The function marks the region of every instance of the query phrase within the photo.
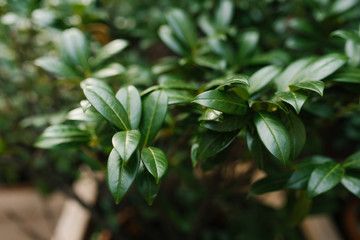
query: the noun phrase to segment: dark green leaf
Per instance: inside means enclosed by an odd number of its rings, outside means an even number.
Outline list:
[[[224,83],[217,87],[217,89],[220,89],[226,87],[226,88],[235,87],[241,85],[239,86],[244,86],[249,87],[249,80],[247,76],[242,74],[236,74],[238,75],[233,75],[230,77],[226,79]]]
[[[130,130],[130,125],[127,113],[119,101],[115,97],[112,93],[100,87],[90,85],[84,88],[84,93],[86,97],[89,101],[99,113],[111,123],[121,130]]]
[[[335,162],[329,162],[324,164],[317,167],[312,173],[309,180],[307,188],[307,197],[312,198],[331,189],[332,188],[340,182],[344,174],[344,168],[339,164]]]
[[[312,156],[307,158],[301,161],[298,166],[300,168],[304,168],[310,166],[312,166],[314,168],[319,165],[321,165],[329,162],[333,162],[334,160],[328,157],[323,156],[319,155],[314,155]]]
[[[202,93],[195,97],[194,101],[193,102],[206,107],[220,111],[226,113],[240,115],[247,113],[248,109],[247,103],[241,98],[239,96],[232,92],[228,92],[217,90],[211,90]]]
[[[109,189],[117,205],[123,197],[131,186],[134,180],[138,170],[140,162],[139,154],[134,154],[127,164],[123,161],[117,151],[113,149],[110,154],[108,159],[107,168],[107,181]]]
[[[253,184],[252,183],[251,189],[248,194],[248,198],[254,195],[257,195],[275,191],[282,190],[284,187],[286,183],[289,176],[286,174],[279,174],[276,176],[268,176],[257,181]]]
[[[306,189],[308,182],[312,172],[316,166],[317,165],[313,165],[311,166],[303,167],[299,168],[295,171],[294,172],[288,180],[287,183],[285,187],[289,189]]]
[[[140,95],[138,91],[134,86],[130,85],[131,86],[124,87],[118,90],[118,91],[115,96],[120,102],[124,108],[127,113],[128,117],[130,121],[131,129],[136,129],[139,127],[142,111],[142,107]]]
[[[360,70],[356,68],[349,68],[344,71],[345,72],[340,72],[334,75],[335,76],[330,79],[333,81],[343,83],[355,83],[360,84]]]
[[[224,115],[219,121],[202,121],[201,126],[214,131],[221,132],[231,132],[235,130],[243,128],[245,126],[249,119],[247,116],[228,115]]]
[[[300,118],[295,115],[295,114],[291,112],[287,114],[284,114],[283,121],[289,133],[290,145],[291,148],[290,157],[291,160],[295,160],[297,157],[301,152],[304,146],[306,139],[306,131],[303,123]]]
[[[97,53],[95,57],[91,62],[92,66],[96,66],[102,63],[106,60],[118,53],[122,51],[124,48],[128,46],[128,42],[125,40],[119,39],[117,39],[110,42],[101,48],[99,52]]]
[[[308,95],[298,91],[296,92],[288,91],[290,92],[276,92],[276,96],[280,98],[283,101],[293,106],[293,107],[296,111],[298,114],[300,111],[302,106],[305,102],[308,97]]]
[[[343,162],[342,166],[345,168],[360,168],[360,151],[359,151],[355,153],[350,156]]]
[[[311,208],[312,202],[312,200],[307,198],[305,193],[303,190],[300,194],[300,195],[296,200],[295,204],[292,210],[290,217],[290,225],[294,227],[298,226],[304,219],[309,213]]]
[[[249,104],[251,108],[255,111],[263,111],[274,112],[278,110],[282,110],[284,113],[288,113],[289,111],[286,107],[282,102],[270,101],[250,101]]]
[[[137,130],[132,130],[128,131],[122,131],[117,133],[113,136],[112,141],[114,148],[120,156],[122,160],[126,163],[128,162],[128,161],[136,150],[140,142],[141,136],[140,132]]]
[[[351,40],[357,42],[359,45],[360,43],[360,38],[359,34],[358,34],[354,32],[343,30],[337,30],[330,34],[333,36],[337,36],[342,38],[346,40]]]
[[[264,149],[264,147],[259,137],[255,131],[253,132],[250,131],[250,129],[247,130],[246,139],[247,145],[250,152],[252,156],[255,160],[257,164],[258,168],[263,169],[264,167],[264,162],[267,157],[266,153],[266,149]]]
[[[36,141],[34,146],[39,148],[48,149],[60,147],[65,146],[71,146],[76,147],[76,146],[88,143],[90,140],[90,136],[88,132],[80,129],[78,127],[70,125],[56,125],[46,128],[44,131]]]
[[[359,176],[355,175],[345,174],[342,179],[341,182],[342,185],[347,189],[358,197],[360,197],[360,180]]]
[[[309,82],[304,82],[295,84],[293,85],[289,85],[289,87],[292,91],[296,91],[299,89],[304,89],[316,92],[317,93],[322,96],[323,96],[323,92],[325,87],[325,83],[321,81],[307,81]]]
[[[288,160],[289,160],[291,148],[289,135],[287,130],[281,121],[273,115],[269,113],[265,112],[258,112],[255,116],[254,121],[257,131],[261,140],[267,149],[279,160],[286,166]]]
[[[153,147],[148,147],[144,149],[143,149],[141,153],[141,157],[142,161],[147,169],[154,177],[156,181],[157,184],[161,178],[165,173],[167,169],[168,165],[168,161],[166,156],[163,151],[157,148]]]
[[[168,23],[171,29],[174,33],[177,38],[184,44],[188,45],[191,49],[194,49],[196,45],[197,39],[197,33],[196,35],[195,27],[191,21],[188,15],[183,11],[179,9],[173,9],[168,12],[167,11],[166,18]]]
[[[259,39],[259,32],[256,30],[253,29],[242,32],[237,39],[238,45],[238,50],[239,48],[238,55],[238,60],[242,65],[244,61],[248,61],[252,58],[248,57],[250,56],[255,52]]]
[[[150,206],[151,206],[156,197],[158,193],[160,188],[160,184],[157,184],[154,177],[151,174],[145,167],[143,163],[141,163],[136,177],[135,182],[137,188],[140,193],[144,198]]]
[[[159,85],[164,88],[175,89],[180,89],[193,90],[197,90],[197,88],[191,83],[183,81],[183,80],[176,77],[174,77],[170,75],[161,75],[159,79]]]
[[[167,112],[167,105],[168,99],[166,93],[162,91],[155,91],[145,97],[142,104],[142,117],[140,125],[140,131],[142,135],[142,139],[141,146],[144,147],[155,137],[161,126],[164,120],[165,116]]]
[[[168,97],[168,104],[170,105],[174,104],[178,104],[191,103],[194,97],[193,94],[189,93],[188,91],[171,89],[166,89],[164,90]]]
[[[45,70],[56,75],[67,78],[76,78],[76,79],[80,77],[78,73],[68,65],[62,61],[55,58],[49,57],[44,57],[36,59],[35,64]]]
[[[270,65],[262,68],[254,73],[250,78],[249,81],[250,85],[249,89],[249,93],[252,94],[260,90],[268,84],[269,84],[274,77],[280,73],[281,69],[279,66]]]

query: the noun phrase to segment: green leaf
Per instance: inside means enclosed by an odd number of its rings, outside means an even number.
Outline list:
[[[354,41],[350,40],[347,40],[345,44],[345,52],[346,54],[349,58],[349,65],[353,67],[357,67],[360,63],[360,44]]]
[[[221,57],[214,55],[207,55],[205,56],[195,56],[193,59],[196,64],[204,67],[208,67],[212,69],[219,70],[224,70],[226,67],[226,61]]]
[[[115,96],[120,102],[124,108],[127,113],[128,117],[130,121],[131,129],[136,129],[139,127],[142,111],[142,105],[140,95],[138,91],[134,86],[130,85],[131,86],[124,87],[119,89]]]
[[[193,162],[196,166],[196,163],[200,161],[208,158],[211,157],[220,152],[230,145],[231,143],[236,137],[239,131],[230,132],[222,133],[218,133],[210,131],[207,131],[201,136],[195,144],[199,144],[197,145],[199,146],[193,149],[194,152],[192,156]]]
[[[87,42],[85,37],[83,33],[79,30],[75,28],[71,28],[71,29],[66,30],[62,33],[60,50],[67,62],[72,64],[81,66],[84,70],[88,70],[89,68],[89,61],[88,63],[89,55],[88,42]]]
[[[98,121],[103,118],[102,117],[93,107],[89,108],[88,108],[85,112],[83,108],[79,107],[70,111],[67,115],[67,119],[71,120],[84,121],[89,121],[91,122]]]
[[[293,85],[289,85],[290,90],[292,91],[296,91],[299,89],[304,89],[312,91],[317,93],[321,96],[323,96],[323,92],[325,87],[325,83],[321,81],[307,81],[309,82],[304,82],[295,84]]]
[[[280,67],[272,65],[270,65],[262,68],[254,73],[250,78],[249,81],[250,85],[249,89],[249,93],[252,94],[260,90],[264,87],[271,82],[272,79],[280,73],[281,69]]]
[[[62,61],[52,57],[42,57],[35,60],[35,64],[45,70],[51,73],[62,77],[69,78],[73,78],[77,79],[80,78],[79,74],[73,69],[68,65]]]
[[[274,94],[282,100],[282,101],[286,102],[292,106],[296,111],[298,113],[300,112],[301,108],[307,99],[308,97],[308,95],[301,92],[295,92],[289,91],[291,92],[276,92],[276,94]]]
[[[108,187],[114,199],[116,204],[119,204],[120,200],[122,199],[133,183],[137,173],[139,167],[140,161],[139,154],[134,154],[127,164],[121,158],[118,152],[114,148],[110,154],[108,159],[107,168],[107,179]]]
[[[193,94],[192,94],[187,91],[171,89],[166,89],[164,90],[168,97],[168,103],[169,105],[178,104],[191,103],[194,97]]]
[[[233,75],[226,79],[223,84],[219,85],[216,89],[228,88],[232,87],[241,86],[249,87],[249,81],[248,76],[241,74],[235,74],[237,75]]]
[[[345,69],[345,71],[337,73],[330,79],[333,81],[343,83],[353,83],[360,84],[360,69],[354,68],[347,68],[349,69]]]
[[[294,160],[298,157],[302,150],[305,144],[306,140],[306,131],[303,123],[299,117],[294,114],[294,113],[291,112],[287,114],[284,114],[283,121],[288,131],[289,135],[291,151],[290,154],[290,160]]]
[[[269,113],[265,112],[257,112],[254,118],[254,122],[258,133],[261,140],[267,149],[279,160],[286,166],[288,160],[289,160],[291,148],[289,135],[287,130],[281,121],[273,115]]]
[[[87,86],[83,89],[86,97],[96,110],[106,119],[111,123],[121,130],[130,130],[130,126],[128,117],[126,112],[121,103],[117,100],[113,94],[103,88],[95,86],[89,85],[91,86]]]
[[[227,115],[223,115],[223,117],[218,121],[202,121],[201,126],[214,131],[221,132],[231,132],[235,130],[243,128],[247,123],[249,119],[247,116]]]
[[[160,188],[160,184],[157,184],[154,177],[151,174],[145,167],[143,163],[141,163],[136,177],[135,182],[137,188],[140,193],[144,198],[150,206],[151,206],[156,197],[158,193]]]
[[[80,85],[83,90],[88,86],[92,86],[96,88],[101,88],[107,91],[112,94],[113,94],[113,91],[109,85],[104,82],[104,81],[93,78],[88,78],[86,79],[80,83]]]
[[[167,105],[168,99],[166,93],[162,91],[155,91],[145,97],[142,104],[142,117],[140,125],[140,131],[142,135],[142,139],[141,146],[144,147],[155,137],[161,126],[165,118],[167,111]]]
[[[360,178],[356,175],[351,175],[347,173],[347,174],[344,175],[341,181],[341,184],[348,190],[354,194],[358,197],[360,197]]]
[[[343,30],[338,30],[331,33],[332,36],[337,36],[342,38],[346,40],[351,40],[357,42],[359,45],[360,43],[360,37],[357,33],[349,31]]]
[[[220,1],[215,13],[215,23],[218,29],[226,29],[229,25],[233,16],[234,8],[232,1],[228,0],[223,0],[221,1]]]
[[[158,33],[160,38],[165,44],[168,47],[173,51],[178,54],[182,56],[185,56],[189,54],[189,50],[185,48],[179,40],[177,40],[174,34],[171,29],[167,26],[161,26]]]
[[[159,85],[164,88],[173,89],[178,89],[193,90],[197,90],[196,85],[195,87],[192,83],[186,82],[181,79],[174,76],[168,75],[161,75],[159,79]]]
[[[197,35],[195,29],[195,27],[188,16],[185,12],[179,9],[172,9],[166,13],[166,19],[171,29],[174,33],[177,38],[184,44],[189,46],[192,49],[194,49],[196,45],[197,41]]]
[[[195,98],[193,102],[206,107],[220,111],[226,113],[240,115],[246,114],[248,110],[248,106],[247,104],[244,100],[234,93],[232,92],[228,92],[217,90],[211,90],[202,93],[195,97]]]
[[[91,62],[92,66],[97,66],[104,62],[106,60],[110,58],[120,52],[125,48],[128,46],[128,42],[125,40],[120,39],[116,39],[108,43],[100,49],[97,53],[95,57]]]
[[[268,176],[257,181],[253,184],[252,185],[250,190],[247,196],[249,198],[254,195],[258,195],[270,192],[281,190],[283,189],[286,183],[288,178],[288,174],[279,174],[275,176]]]
[[[90,136],[88,132],[80,129],[78,127],[70,125],[56,125],[46,128],[44,131],[36,141],[34,146],[38,148],[49,149],[60,147],[75,147],[84,144],[88,143],[90,140]]]
[[[299,168],[295,171],[293,173],[286,183],[285,188],[292,189],[306,189],[308,183],[309,177],[310,179],[311,174],[316,166],[317,165],[313,165],[311,166],[310,166]]]
[[[112,63],[102,68],[91,74],[92,77],[99,78],[107,78],[116,76],[121,74],[125,72],[125,67],[122,65],[118,63]]]
[[[161,178],[165,173],[168,167],[168,161],[166,156],[163,151],[157,148],[153,147],[148,147],[144,149],[143,149],[141,153],[141,157],[142,161],[147,169],[154,177],[156,181],[157,184]]]
[[[328,162],[317,167],[312,173],[309,180],[307,188],[307,194],[308,198],[312,198],[331,189],[332,188],[340,182],[343,176],[345,171],[343,167],[339,164],[335,162]]]
[[[253,132],[249,129],[247,130],[246,139],[247,145],[250,152],[255,161],[256,161],[258,168],[263,169],[264,167],[264,162],[267,157],[266,149],[264,149],[264,147],[258,135],[255,131]]]
[[[278,110],[282,110],[284,113],[288,113],[289,111],[285,105],[281,102],[273,101],[250,101],[249,104],[251,108],[255,111],[263,111],[274,112]]]
[[[128,131],[122,131],[117,133],[113,136],[112,141],[114,148],[120,156],[122,160],[126,163],[128,162],[128,161],[136,150],[140,142],[141,136],[140,132],[137,130],[132,130]]]
[[[348,157],[342,164],[343,167],[346,168],[360,168],[360,151],[357,152]]]
[[[251,59],[250,57],[255,51],[258,44],[259,39],[260,35],[258,31],[254,29],[250,29],[241,33],[237,39],[238,47],[239,50],[237,54],[238,56],[238,60],[242,66],[243,64],[244,66],[244,62],[248,61]]]

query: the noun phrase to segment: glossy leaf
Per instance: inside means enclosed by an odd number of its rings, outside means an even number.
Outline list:
[[[291,151],[290,152],[290,160],[294,160],[298,157],[302,150],[305,144],[306,140],[306,130],[304,125],[300,118],[293,113],[291,112],[287,114],[284,114],[283,120],[284,124],[288,131],[289,135]]]
[[[188,91],[171,89],[166,89],[163,91],[167,94],[168,98],[168,104],[171,105],[176,104],[180,104],[191,103],[194,97],[193,94],[189,93]]]
[[[91,74],[92,77],[99,78],[107,78],[116,76],[121,74],[125,72],[125,67],[122,65],[118,63],[112,63],[108,65]]]
[[[119,89],[115,96],[120,102],[124,108],[127,114],[130,121],[131,130],[132,129],[136,129],[139,127],[142,111],[142,105],[140,95],[138,91],[134,86],[130,85],[131,86],[124,87]]]
[[[282,122],[272,114],[265,112],[257,112],[254,118],[254,122],[259,136],[261,140],[265,146],[269,151],[271,153],[280,161],[286,166],[288,160],[289,160],[291,148],[289,135],[287,130]]]
[[[190,45],[188,46],[193,49],[195,47],[197,39],[197,35],[195,29],[195,27],[191,21],[188,15],[183,11],[179,9],[173,9],[169,11],[168,11],[165,17],[171,29],[174,33],[177,38],[184,44]]]
[[[303,89],[312,91],[317,93],[321,96],[323,96],[323,92],[325,87],[325,83],[321,81],[307,81],[309,82],[296,83],[298,84],[290,85],[289,88],[293,91],[295,91],[299,89]]]
[[[239,96],[232,92],[228,92],[217,90],[211,90],[202,93],[195,97],[194,101],[193,102],[206,107],[220,111],[226,113],[240,115],[247,113],[248,109],[247,103],[241,98]]]
[[[274,77],[280,73],[281,69],[280,67],[272,65],[270,65],[262,68],[254,73],[250,78],[249,81],[250,85],[249,89],[249,93],[252,94],[260,90],[268,84],[269,84]]]
[[[108,43],[100,49],[97,53],[95,57],[91,62],[92,66],[96,66],[102,63],[113,56],[120,52],[125,48],[128,46],[128,42],[125,40],[120,39],[116,39]]]
[[[360,63],[360,44],[354,41],[350,40],[347,40],[345,44],[345,52],[349,59],[350,66],[355,67],[359,65]]]
[[[162,91],[155,91],[150,94],[146,96],[142,103],[142,117],[140,125],[140,131],[142,135],[142,139],[141,146],[143,147],[147,146],[148,143],[153,140],[160,128],[165,118],[167,111],[167,105],[168,99],[166,93]]]
[[[335,162],[329,162],[324,164],[317,167],[312,173],[309,180],[307,188],[307,197],[312,198],[331,189],[332,188],[340,182],[344,174],[344,168],[339,164]]]
[[[148,147],[144,149],[143,149],[141,153],[141,158],[143,163],[147,169],[155,179],[157,184],[159,181],[165,173],[167,169],[168,165],[168,161],[166,156],[163,151],[157,148],[153,147]]]
[[[249,118],[245,116],[229,115],[225,115],[218,121],[202,121],[201,126],[214,131],[221,132],[230,132],[243,128],[247,123],[249,119]]]
[[[317,165],[312,165],[310,166],[298,168],[296,171],[295,170],[289,179],[288,180],[285,187],[289,189],[306,189],[306,188],[312,172],[316,166]]]
[[[108,187],[114,199],[116,204],[119,204],[120,200],[122,199],[133,183],[137,173],[139,167],[140,161],[139,154],[134,154],[127,164],[122,160],[118,152],[114,148],[110,154],[108,159],[107,168],[107,181]]]
[[[88,132],[80,129],[78,127],[70,125],[54,125],[45,129],[44,131],[36,141],[34,144],[37,148],[50,149],[65,146],[70,146],[76,147],[76,146],[88,143],[90,140],[90,136]]]
[[[342,166],[345,168],[360,168],[360,151],[359,151],[355,153],[350,156],[343,162]]]
[[[130,130],[130,125],[127,113],[119,101],[115,97],[112,93],[102,88],[90,85],[91,86],[87,86],[83,89],[86,97],[95,109],[106,119],[111,123],[121,130]]]
[[[210,131],[206,131],[195,144],[199,144],[198,145],[194,150],[196,149],[196,152],[193,153],[192,157],[195,164],[200,161],[208,158],[211,157],[220,152],[230,145],[232,141],[237,137],[238,131],[222,133],[218,133]]]
[[[136,150],[140,142],[141,136],[140,132],[137,130],[131,130],[129,131],[122,131],[115,134],[112,139],[112,143],[114,147],[114,148],[120,156],[122,160],[126,163],[127,163],[133,154]]]
[[[206,109],[206,111],[199,117],[199,121],[213,121],[220,122],[223,117],[223,113],[219,111],[212,109]]]
[[[70,63],[75,65],[79,65],[85,70],[89,69],[89,65],[88,61],[89,57],[88,43],[83,33],[79,30],[75,28],[65,30],[62,34],[61,39],[61,52],[66,60]]]
[[[218,86],[217,89],[220,89],[226,87],[226,88],[235,87],[241,85],[239,86],[244,86],[249,87],[249,79],[246,75],[240,74],[236,74],[238,75],[233,75],[225,80],[224,83]]]
[[[43,57],[35,60],[35,64],[45,70],[51,73],[62,77],[69,78],[80,78],[79,74],[72,68],[64,62],[58,59],[50,57]]]
[[[135,182],[137,188],[140,193],[151,207],[158,193],[160,188],[160,184],[157,184],[154,177],[151,174],[146,168],[143,163],[141,163],[136,177]]]
[[[254,195],[258,195],[266,193],[275,191],[282,190],[287,182],[288,176],[287,174],[279,174],[276,176],[268,176],[257,181],[253,184],[252,185],[250,190],[247,196],[248,198]]]
[[[354,194],[358,197],[360,197],[360,180],[359,176],[350,174],[345,174],[341,180],[341,184],[348,190]]]
[[[296,91],[298,92],[286,91],[288,92],[276,92],[276,96],[280,98],[282,101],[286,102],[292,106],[296,111],[298,113],[300,112],[301,108],[307,99],[308,97],[308,95],[301,92]]]
[[[189,52],[190,51],[186,49],[179,40],[177,40],[174,34],[171,29],[167,26],[161,26],[158,33],[160,38],[165,44],[168,47],[173,51],[178,54],[184,56],[188,54]]]

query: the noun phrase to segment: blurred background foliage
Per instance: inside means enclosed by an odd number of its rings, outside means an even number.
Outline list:
[[[124,85],[133,84],[143,90],[157,83],[159,76],[169,70],[198,85],[210,78],[215,79],[221,73],[238,72],[250,74],[265,64],[285,65],[302,57],[337,52],[343,53],[345,40],[329,35],[337,29],[358,30],[360,21],[360,2],[356,0],[268,0],[234,1],[234,10],[223,26],[216,24],[216,11],[221,1],[211,0],[160,0],[156,1],[146,0],[0,0],[0,184],[13,185],[31,182],[45,193],[57,189],[66,189],[77,178],[79,165],[85,163],[95,170],[103,170],[107,156],[99,154],[96,161],[87,154],[89,150],[79,151],[74,149],[46,151],[32,147],[35,141],[46,126],[66,122],[68,111],[78,106],[83,96],[78,80],[88,77],[90,73],[82,69],[69,77],[57,77],[38,67],[40,57],[61,57],[62,32],[71,28],[78,28],[84,33],[89,44],[89,52],[94,55],[104,45],[115,39],[124,39],[128,45],[124,51],[112,57],[111,63],[120,64],[101,66],[114,71],[107,78],[108,83],[116,89]],[[295,197],[290,194],[287,205],[278,211],[246,198],[252,169],[239,176],[231,174],[235,161],[226,162],[208,174],[199,173],[192,168],[188,149],[176,147],[169,149],[171,165],[154,206],[149,208],[139,195],[131,189],[120,205],[115,206],[107,188],[103,185],[96,210],[105,220],[103,224],[94,221],[95,233],[90,234],[93,240],[103,229],[111,229],[115,240],[120,236],[127,239],[182,239],[303,239],[298,229],[283,224],[290,216]],[[301,117],[307,129],[307,141],[302,156],[321,154],[340,160],[360,148],[359,86],[331,81],[327,83],[325,97],[311,96],[312,100],[305,104]],[[195,23],[198,40],[209,44],[202,55],[216,60],[212,61],[189,60],[188,56],[174,52],[163,44],[159,36],[159,30],[166,22],[164,12],[173,7],[184,9]],[[185,133],[191,135],[188,121],[189,117],[178,115],[176,109],[170,113],[178,120],[166,119],[166,128],[160,133],[164,138],[157,144],[166,149]],[[314,200],[312,212],[336,212],[349,195],[341,187]],[[238,139],[234,147],[219,156],[245,161],[251,158],[243,142]],[[350,58],[352,67],[359,67],[359,45],[348,43],[345,51]],[[212,41],[228,44],[225,48],[240,55],[241,62],[226,57],[212,45]],[[233,148],[241,148],[244,152],[240,155]],[[195,115],[192,122],[198,122]],[[249,49],[243,53],[240,49]]]

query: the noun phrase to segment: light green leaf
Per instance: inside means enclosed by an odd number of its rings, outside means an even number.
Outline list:
[[[248,106],[245,100],[244,100],[234,93],[232,92],[228,92],[217,90],[211,90],[202,93],[195,97],[194,101],[193,102],[206,107],[220,111],[226,113],[240,115],[246,114],[248,110]]]
[[[155,91],[150,94],[146,96],[142,103],[142,117],[140,125],[140,131],[142,135],[142,139],[141,146],[144,147],[155,137],[161,126],[164,120],[165,116],[167,112],[167,105],[168,99],[166,93],[162,91]]]
[[[107,179],[108,187],[114,199],[116,204],[119,204],[120,200],[122,199],[133,183],[137,173],[139,167],[140,161],[140,157],[138,153],[133,155],[126,165],[124,161],[123,161],[117,151],[113,149],[110,154],[108,159],[107,168]]]
[[[165,44],[168,47],[173,51],[178,54],[182,56],[185,56],[189,54],[189,50],[185,48],[179,40],[177,40],[172,31],[168,26],[161,26],[158,33],[160,38]]]
[[[276,94],[274,94],[282,100],[282,101],[286,102],[292,106],[296,111],[298,113],[300,112],[301,108],[305,102],[308,97],[308,95],[304,93],[300,92],[294,92],[291,91],[287,92],[276,92]]]
[[[241,86],[249,87],[249,81],[248,76],[241,74],[236,74],[231,76],[224,81],[225,82],[216,88],[217,89],[221,89],[225,87],[228,88],[232,87]]]
[[[88,78],[84,80],[80,83],[80,85],[83,90],[88,86],[92,86],[96,88],[101,88],[107,91],[112,94],[113,94],[113,91],[110,86],[103,81],[98,79],[92,78]]]
[[[193,94],[192,94],[187,91],[171,89],[166,89],[164,90],[168,97],[168,104],[170,105],[174,104],[178,104],[191,103],[194,97]]]
[[[153,147],[148,147],[144,149],[143,149],[141,153],[141,157],[142,161],[147,169],[154,177],[156,181],[156,183],[159,183],[159,181],[165,173],[167,169],[168,165],[168,161],[166,156],[163,151],[157,148]]]
[[[215,23],[217,27],[217,28],[224,29],[228,27],[231,21],[233,16],[234,8],[232,1],[228,0],[222,0],[220,1],[215,13]]]
[[[254,122],[259,136],[261,140],[265,146],[269,151],[271,153],[279,160],[285,165],[286,165],[289,159],[291,150],[290,140],[289,135],[287,130],[281,121],[273,115],[269,113],[265,112],[257,112],[254,118]]]
[[[317,167],[312,173],[309,180],[307,188],[307,197],[312,198],[331,189],[332,188],[340,182],[343,176],[345,171],[343,167],[339,164],[335,162],[328,162]]]
[[[206,109],[204,113],[199,117],[199,121],[215,121],[217,122],[221,121],[222,117],[223,117],[223,113],[219,111],[212,109]]]
[[[360,197],[360,180],[359,176],[350,174],[345,174],[342,179],[341,182],[342,185],[348,190],[354,194],[358,197]]]
[[[125,40],[120,39],[116,39],[108,43],[100,49],[97,53],[95,57],[91,62],[92,66],[97,66],[118,53],[128,46],[128,42]]]
[[[130,130],[130,126],[128,116],[125,110],[119,101],[115,97],[112,93],[100,87],[89,85],[91,86],[87,86],[83,89],[86,97],[95,109],[105,118],[111,123],[121,130]]]
[[[343,83],[353,83],[360,84],[360,69],[354,68],[347,68],[349,69],[345,69],[345,71],[337,73],[330,79],[333,81]]]
[[[290,157],[291,160],[295,160],[298,157],[302,150],[304,146],[306,139],[306,131],[303,123],[299,117],[294,114],[294,113],[291,112],[287,114],[284,114],[283,121],[289,133],[290,145],[291,148]]]
[[[60,50],[67,62],[72,64],[81,66],[84,70],[88,70],[89,68],[89,61],[88,63],[89,55],[88,43],[87,41],[84,34],[79,30],[75,28],[71,28],[66,30],[62,33],[61,40]]]
[[[184,44],[189,46],[192,49],[194,49],[196,45],[197,40],[197,36],[194,25],[191,21],[188,15],[183,11],[179,9],[171,9],[173,10],[168,11],[165,16],[169,25],[171,29],[174,33],[177,38]]]
[[[342,164],[343,167],[346,168],[360,168],[360,151],[357,152],[348,157]]]
[[[224,70],[226,66],[226,61],[221,57],[214,55],[209,55],[205,56],[195,56],[193,59],[195,63],[199,65],[204,67],[208,67],[212,69],[219,70]]]
[[[312,91],[317,93],[322,96],[323,96],[323,92],[325,87],[325,83],[321,81],[309,81],[307,82],[303,82],[292,85],[289,85],[290,90],[292,91],[296,91],[299,89],[304,89]]]
[[[270,65],[262,68],[254,73],[250,78],[249,81],[250,85],[249,89],[249,93],[252,94],[260,90],[264,87],[271,82],[272,79],[280,73],[281,69],[279,66]]]
[[[132,130],[128,131],[122,131],[117,133],[113,136],[112,141],[114,148],[120,156],[122,160],[126,163],[128,162],[132,155],[136,150],[140,142],[141,136],[140,132],[137,130]]]
[[[58,59],[51,57],[42,57],[35,60],[35,64],[45,70],[51,73],[62,77],[69,78],[73,78],[77,79],[81,77],[76,71],[64,62]]]
[[[56,125],[46,128],[44,131],[36,141],[33,145],[38,148],[49,149],[60,147],[75,147],[84,144],[88,143],[90,140],[90,136],[88,132],[80,129],[78,127],[70,125]]]
[[[93,121],[98,121],[103,118],[102,117],[93,107],[89,108],[88,108],[85,112],[83,108],[79,107],[70,111],[67,115],[67,119],[71,120],[84,121],[88,121],[92,122]]]
[[[127,113],[128,117],[130,121],[131,129],[137,129],[139,126],[142,113],[142,105],[140,95],[138,91],[134,86],[130,85],[131,86],[124,87],[119,89],[115,96],[120,102],[124,108]]]
[[[92,77],[99,78],[107,78],[119,75],[125,72],[125,67],[122,65],[118,63],[112,63],[102,68],[91,74]]]
[[[143,163],[141,163],[136,177],[135,182],[137,188],[140,193],[144,198],[150,206],[151,206],[156,197],[158,193],[160,188],[160,184],[157,184],[154,177],[151,174],[146,168]]]

